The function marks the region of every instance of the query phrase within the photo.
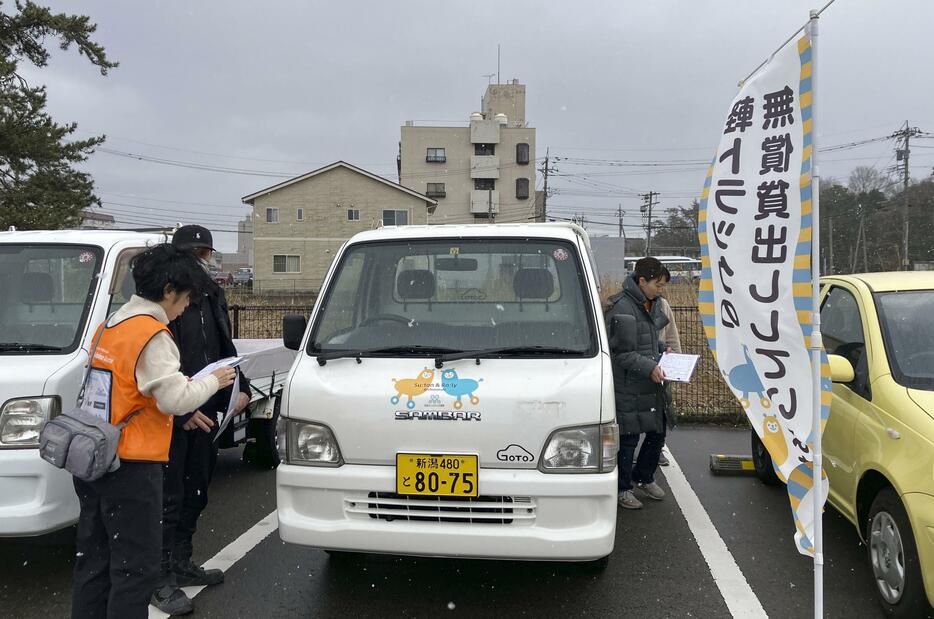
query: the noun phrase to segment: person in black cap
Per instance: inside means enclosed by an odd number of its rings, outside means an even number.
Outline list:
[[[221,570],[204,570],[192,561],[192,540],[200,514],[207,505],[209,484],[215,465],[218,451],[215,439],[219,421],[217,412],[226,412],[231,396],[231,387],[220,391],[198,409],[186,415],[175,418],[168,462],[164,468],[163,483],[163,539],[160,582],[152,597],[151,604],[170,615],[187,614],[193,610],[193,603],[179,587],[220,584],[224,576]],[[220,359],[238,355],[232,340],[227,302],[222,288],[213,283],[198,299],[192,298],[187,310],[168,324],[180,351],[182,372],[190,377],[209,364]],[[196,224],[179,227],[173,236],[172,245],[195,253],[206,270],[213,252],[213,239],[209,230]],[[241,373],[235,412],[242,410],[250,401],[249,381]]]

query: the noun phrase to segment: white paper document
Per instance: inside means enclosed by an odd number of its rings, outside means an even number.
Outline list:
[[[233,412],[238,401],[240,392],[239,385],[239,373],[238,371],[232,386],[232,390],[226,411],[221,419],[218,430],[215,435],[214,440],[216,442],[234,416]]]
[[[229,366],[232,367],[236,367],[243,362],[244,357],[237,356],[221,359],[206,366],[190,378],[193,380],[199,380],[218,369]]]
[[[697,363],[699,359],[699,355],[672,353],[664,353],[659,362],[659,366],[663,371],[665,376],[665,380],[688,383],[690,381]]]

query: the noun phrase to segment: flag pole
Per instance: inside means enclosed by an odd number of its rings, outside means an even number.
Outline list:
[[[823,547],[822,522],[823,502],[822,467],[821,364],[822,342],[820,326],[819,286],[820,228],[819,206],[820,190],[820,176],[818,162],[817,102],[818,98],[818,22],[820,11],[811,9],[809,24],[811,38],[812,92],[811,114],[812,214],[812,244],[811,248],[812,292],[812,328],[810,345],[813,387],[812,434],[813,462],[812,473],[813,526],[814,598],[814,618],[819,619],[823,618]]]

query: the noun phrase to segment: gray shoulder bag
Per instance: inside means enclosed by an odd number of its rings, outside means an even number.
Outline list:
[[[84,481],[93,481],[119,468],[120,462],[117,450],[123,427],[141,411],[134,411],[118,424],[112,424],[108,419],[88,411],[85,407],[85,393],[91,376],[93,360],[102,334],[113,313],[105,321],[93,343],[85,370],[84,379],[74,407],[50,420],[41,431],[39,439],[39,453],[42,458],[57,468],[63,468],[75,477]]]

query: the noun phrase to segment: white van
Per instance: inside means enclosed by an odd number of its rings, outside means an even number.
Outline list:
[[[147,246],[167,241],[166,235],[122,231],[70,230],[62,231],[20,231],[0,232],[0,537],[38,535],[75,523],[79,509],[70,474],[43,461],[38,454],[38,435],[47,420],[74,404],[82,381],[94,330],[114,310],[127,301],[134,290],[132,278],[127,276],[130,260]],[[276,378],[276,369],[291,363],[291,355],[281,356],[269,340],[250,342],[244,367],[252,363],[256,371],[255,375],[244,369],[251,378],[262,376],[266,378],[252,381],[255,391],[251,407],[233,419],[220,441],[222,447],[253,441],[253,456],[259,461],[276,460],[272,432],[276,392],[284,380]]]
[[[389,227],[357,234],[344,245],[332,263],[307,329],[303,317],[285,318],[285,345],[301,351],[287,379],[277,431],[281,463],[277,471],[277,501],[280,535],[283,541],[331,550],[430,556],[544,560],[595,561],[602,566],[613,549],[616,525],[618,436],[608,344],[586,232],[572,224],[505,224],[495,225]]]

